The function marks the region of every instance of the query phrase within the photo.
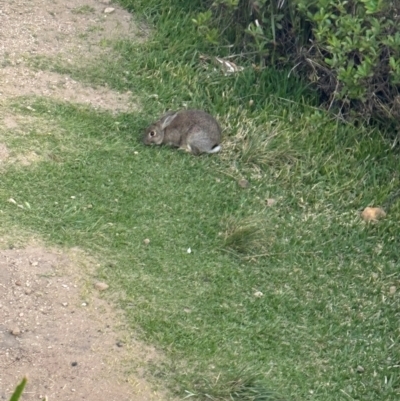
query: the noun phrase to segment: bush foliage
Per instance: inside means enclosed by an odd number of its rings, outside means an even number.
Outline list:
[[[320,91],[322,101],[340,116],[362,117],[368,119],[382,119],[399,127],[400,115],[400,15],[400,0],[216,0],[212,2],[203,2],[209,9],[200,13],[194,21],[200,31],[207,40],[219,46],[229,44],[240,55],[249,57],[262,67],[268,65],[291,67],[314,84]]]

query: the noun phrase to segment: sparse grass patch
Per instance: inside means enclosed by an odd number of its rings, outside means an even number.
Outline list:
[[[7,52],[6,51],[3,55],[0,65],[1,68],[5,68],[11,65],[12,65],[12,61],[10,59],[10,54]]]
[[[95,9],[92,7],[88,5],[83,5],[79,7],[77,7],[71,10],[72,13],[75,14],[89,14],[95,12]]]

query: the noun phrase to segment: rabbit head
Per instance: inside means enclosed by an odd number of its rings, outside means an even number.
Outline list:
[[[178,113],[173,111],[170,111],[163,116],[157,121],[148,127],[146,131],[144,136],[143,141],[145,145],[156,144],[154,145],[159,145],[163,144],[165,132],[164,131],[171,123],[174,120]]]

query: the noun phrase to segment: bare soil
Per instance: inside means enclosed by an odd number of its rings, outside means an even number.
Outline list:
[[[0,69],[1,97],[8,99],[13,97],[34,95],[39,96],[50,97],[59,100],[83,104],[98,109],[110,110],[114,112],[118,112],[129,111],[138,108],[131,99],[132,95],[130,92],[122,93],[117,92],[105,87],[99,87],[93,88],[72,79],[69,76],[47,71],[35,71],[23,66],[8,66]]]
[[[0,251],[0,399],[8,400],[17,383],[26,375],[29,381],[22,400],[35,400],[47,396],[49,400],[125,401],[132,400],[159,400],[166,397],[154,391],[138,373],[126,373],[128,366],[138,372],[148,363],[160,358],[155,350],[134,340],[129,332],[123,326],[123,316],[103,299],[95,287],[96,281],[87,281],[88,270],[93,270],[93,262],[76,249],[67,253],[35,245],[22,249],[9,249]]]
[[[44,397],[57,401],[80,400],[93,401],[164,400],[168,398],[163,391],[155,391],[144,376],[149,363],[159,361],[162,356],[152,348],[137,341],[125,324],[123,314],[105,300],[103,294],[113,289],[98,289],[93,275],[98,263],[77,250],[48,249],[35,242],[24,247],[9,246],[10,239],[0,237],[0,400],[8,400],[16,386],[26,374],[29,381],[21,400],[38,400]],[[31,57],[55,57],[65,63],[90,63],[94,58],[111,51],[103,42],[118,37],[139,41],[145,39],[146,31],[133,22],[131,15],[108,0],[0,0],[0,125],[10,133],[25,129],[22,120],[28,118],[7,109],[7,102],[12,98],[28,95],[44,96],[110,110],[116,113],[135,107],[131,93],[118,93],[106,87],[90,87],[74,80],[67,75],[31,69]],[[0,132],[0,166],[11,160],[10,151],[2,142]],[[28,154],[18,162],[29,165],[38,156]],[[105,14],[105,8],[115,9]]]

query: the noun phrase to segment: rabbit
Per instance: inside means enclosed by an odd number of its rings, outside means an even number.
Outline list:
[[[203,153],[215,153],[221,150],[221,129],[216,119],[209,114],[201,110],[182,110],[180,111],[170,111],[163,115],[162,117],[147,128],[143,141],[146,146],[152,144],[159,145],[163,144],[183,149],[195,155]]]

